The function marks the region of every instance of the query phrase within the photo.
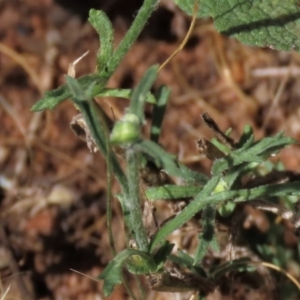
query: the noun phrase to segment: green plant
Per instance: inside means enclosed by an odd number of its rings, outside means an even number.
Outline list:
[[[47,92],[43,98],[32,107],[34,111],[51,109],[64,100],[70,98],[85,120],[92,141],[101,152],[107,161],[108,187],[108,226],[110,230],[111,214],[111,185],[112,175],[117,179],[122,191],[117,197],[121,205],[128,236],[134,240],[136,247],[129,247],[120,253],[115,254],[113,238],[110,231],[110,241],[115,256],[100,277],[104,282],[104,293],[109,296],[115,285],[122,282],[122,271],[124,267],[133,274],[146,275],[151,288],[163,291],[175,291],[196,290],[205,295],[219,285],[219,281],[226,272],[240,270],[241,265],[245,269],[251,261],[245,258],[223,263],[208,270],[202,268],[201,263],[209,248],[218,251],[218,244],[215,232],[215,218],[217,214],[225,217],[232,216],[242,202],[254,202],[258,199],[268,199],[300,194],[299,177],[281,184],[271,179],[275,171],[271,169],[266,177],[261,176],[261,170],[267,171],[266,161],[272,155],[296,141],[280,133],[275,136],[256,141],[250,127],[246,126],[243,134],[237,143],[224,134],[207,115],[203,116],[205,122],[216,132],[218,139],[211,142],[201,141],[201,145],[212,148],[212,153],[220,153],[215,157],[210,157],[214,162],[211,170],[212,176],[208,178],[202,174],[191,170],[178,162],[175,157],[166,152],[158,143],[164,112],[170,91],[167,87],[162,87],[153,95],[150,90],[158,74],[158,66],[150,67],[137,87],[132,90],[107,89],[106,84],[134,42],[158,4],[159,0],[145,0],[130,29],[115,51],[113,47],[113,31],[111,23],[102,11],[91,10],[89,20],[99,34],[101,47],[97,55],[97,67],[95,73],[76,79],[66,76],[66,84],[53,91]],[[299,23],[297,19],[300,10],[294,1],[284,1],[279,5],[275,0],[263,1],[221,1],[219,6],[216,1],[203,0],[198,2],[200,9],[198,16],[212,16],[219,31],[240,39],[244,42],[261,46],[269,45],[279,49],[298,49],[298,42],[292,34],[292,30],[296,30]],[[172,177],[179,177],[186,183],[181,186],[163,183],[145,190],[146,199],[153,202],[159,199],[174,201],[187,198],[185,208],[175,217],[165,222],[152,236],[148,236],[142,213],[140,195],[140,169],[152,165],[153,177],[159,177],[160,169]],[[199,242],[193,257],[179,250],[177,256],[171,254],[173,247],[166,239],[170,234],[193,218],[202,223],[202,232],[198,235]],[[105,114],[99,105],[93,100],[94,96],[103,97],[108,95],[130,99],[130,103],[122,119],[116,122],[110,132]],[[144,108],[146,102],[153,104],[153,116],[150,139],[144,138],[141,132],[145,123]],[[168,260],[185,269],[176,275],[166,271],[164,267]],[[189,14],[193,11],[194,2],[177,0],[178,5]],[[126,162],[125,172],[115,152],[115,148],[121,148],[122,155]],[[269,202],[269,206],[277,208],[277,213],[283,216],[285,211],[276,204]],[[268,254],[268,247],[261,246],[261,253]],[[261,184],[253,179],[270,178]],[[291,212],[293,216],[292,220],[296,226],[296,215]],[[266,16],[272,18],[272,22],[265,21]],[[253,185],[244,185],[245,179]],[[278,39],[284,34],[288,39]],[[264,204],[258,203],[258,207],[262,208]],[[202,211],[201,222],[198,215]],[[205,151],[208,158],[211,152]],[[239,18],[232,18],[233,14]]]

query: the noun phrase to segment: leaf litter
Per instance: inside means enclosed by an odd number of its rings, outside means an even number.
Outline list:
[[[86,20],[84,12],[91,8],[85,2],[79,11],[75,4],[64,7],[53,1],[25,1],[4,1],[0,11],[0,29],[1,95],[14,111],[12,115],[1,103],[0,184],[2,225],[17,263],[17,269],[4,262],[1,272],[3,292],[16,299],[25,299],[24,292],[15,277],[19,276],[36,299],[95,299],[102,296],[102,285],[69,270],[71,268],[96,278],[111,258],[105,216],[105,170],[104,161],[98,153],[93,154],[88,151],[86,144],[74,136],[68,126],[76,112],[70,102],[65,102],[53,111],[36,115],[30,112],[30,108],[40,97],[42,93],[63,83],[69,64],[86,51],[91,51],[76,67],[76,75],[80,76],[94,71],[96,54],[98,49],[98,37]],[[246,123],[253,126],[256,138],[273,135],[282,130],[289,136],[300,140],[299,111],[299,85],[300,55],[294,52],[282,52],[244,46],[215,32],[210,19],[197,20],[194,31],[186,47],[160,72],[159,83],[172,87],[171,99],[164,122],[161,142],[167,150],[176,155],[194,169],[209,173],[210,162],[197,154],[195,139],[212,136],[201,121],[200,116],[206,110],[222,129],[232,127],[233,137],[239,137]],[[182,39],[182,32],[186,32],[190,20],[168,0],[164,0],[139,39],[109,82],[109,87],[130,88],[135,85],[150,65],[163,62],[176,48]],[[107,12],[115,27],[115,43],[119,42],[130,25],[132,16],[138,7],[133,2],[124,6],[124,0],[103,1],[102,8]],[[299,171],[300,150],[295,146],[283,150],[280,156],[287,169]],[[127,104],[125,100],[109,98],[101,103],[109,116],[114,119],[119,117]],[[114,201],[113,231],[116,236],[117,249],[124,249],[125,242],[118,204]],[[188,230],[185,234],[175,233],[173,237],[180,244],[190,244],[191,249],[195,249],[195,233]],[[246,299],[269,299],[262,289],[248,294]],[[158,219],[165,219],[169,210],[168,204],[160,203],[157,208],[159,212]],[[231,294],[227,299],[238,299],[245,286],[238,282],[236,294]],[[127,299],[125,291],[119,287],[111,298]],[[269,221],[261,215],[259,228],[269,227]],[[167,294],[159,295],[151,291],[148,297],[169,299]],[[290,247],[297,245],[297,241],[291,236],[285,241]],[[21,132],[25,132],[28,140],[24,139]],[[0,250],[7,250],[2,244]],[[256,214],[249,209],[249,214]]]

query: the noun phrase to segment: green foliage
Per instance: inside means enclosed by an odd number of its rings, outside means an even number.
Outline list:
[[[211,278],[213,278],[215,280],[220,277],[233,270],[237,270],[242,271],[241,272],[246,270],[248,265],[251,261],[251,259],[247,257],[242,257],[244,258],[233,260],[232,260],[221,265],[211,271]]]
[[[139,118],[141,126],[145,122],[144,115],[144,106],[146,101],[146,96],[156,79],[158,72],[158,66],[151,66],[147,71],[141,80],[138,86],[132,92],[130,105],[128,109],[128,113],[134,114]]]
[[[107,16],[101,11],[91,10],[89,20],[99,35],[100,43],[95,74],[86,75],[78,79],[66,76],[66,84],[55,90],[46,93],[42,99],[33,106],[32,111],[51,109],[69,97],[83,116],[93,140],[105,159],[112,173],[118,181],[121,191],[118,196],[128,237],[134,241],[135,247],[123,250],[112,259],[100,277],[104,282],[104,295],[110,295],[115,285],[122,282],[122,273],[124,268],[133,274],[146,275],[161,274],[166,271],[164,267],[168,260],[196,275],[204,278],[213,284],[223,275],[233,270],[247,270],[249,259],[236,260],[222,264],[210,270],[206,270],[200,265],[209,248],[218,252],[218,246],[215,230],[215,216],[229,217],[236,208],[236,203],[256,200],[300,195],[300,182],[268,183],[247,188],[242,184],[245,178],[255,178],[270,156],[278,153],[282,148],[297,142],[282,133],[256,141],[250,126],[245,126],[244,132],[239,141],[230,147],[217,140],[212,141],[216,147],[224,153],[224,157],[214,160],[210,178],[179,163],[175,157],[163,149],[158,143],[170,90],[163,86],[154,95],[149,91],[155,83],[158,72],[158,66],[150,67],[134,90],[110,89],[106,87],[107,82],[137,38],[157,4],[159,0],[145,0],[128,32],[115,51],[113,45],[113,28]],[[298,32],[300,10],[295,1],[255,0],[197,0],[199,5],[197,16],[213,16],[216,28],[221,32],[237,38],[246,43],[263,46],[269,45],[278,49],[299,49]],[[167,220],[150,236],[143,221],[140,185],[141,180],[140,169],[147,163],[153,164],[157,170],[184,181],[180,186],[169,182],[145,189],[145,195],[148,201],[164,200],[171,201],[185,200],[186,206],[175,216]],[[202,230],[198,237],[198,247],[192,256],[181,250],[175,255],[171,253],[174,245],[167,242],[167,236],[201,213],[200,221]],[[95,96],[103,97],[110,96],[130,99],[129,105],[122,118],[110,130],[103,110],[93,98]],[[277,246],[277,255],[265,244],[251,241],[258,253],[283,266],[289,258],[282,246]],[[144,108],[146,102],[153,104],[153,116],[149,139],[142,134],[145,123]],[[194,1],[186,0],[175,0],[179,7],[191,15],[194,8]],[[271,243],[279,245],[282,232],[272,229],[276,234]],[[116,152],[122,155],[126,163],[124,169]],[[271,168],[265,168],[265,175],[272,171],[273,164]],[[282,257],[276,261],[276,256]]]
[[[139,35],[158,3],[158,0],[145,0],[143,5],[136,17],[130,29],[115,51],[112,54],[113,48],[113,32],[111,24],[106,15],[102,11],[91,10],[89,19],[92,24],[99,34],[101,34],[100,39],[101,47],[97,55],[97,66],[95,74],[85,75],[78,79],[78,81],[84,91],[94,82],[94,87],[91,95],[92,97],[104,95],[100,93],[105,92],[105,87],[109,78],[110,78]],[[31,110],[34,111],[41,111],[47,109],[52,109],[57,105],[72,95],[67,85],[63,85],[55,90],[45,93],[44,97],[33,106]],[[124,97],[123,93],[115,96],[118,97]]]
[[[54,90],[46,92],[42,99],[35,103],[31,109],[33,111],[42,111],[46,109],[52,109],[64,100],[72,96],[72,95],[67,85],[63,85],[58,88]],[[94,82],[95,84],[93,88],[93,95],[99,94],[104,88],[106,82],[105,78],[103,78],[96,74],[89,75],[85,75],[78,79],[78,83],[84,91]]]
[[[151,252],[160,244],[164,241],[167,236],[190,220],[195,214],[206,207],[211,202],[206,200],[211,196],[217,185],[220,179],[220,176],[213,176],[207,183],[199,193],[195,196],[194,200],[187,205],[182,211],[179,215],[169,221],[163,226],[159,230],[156,234],[151,240],[150,249]]]
[[[104,156],[107,157],[107,151],[106,142],[105,131],[108,131],[107,125],[104,120],[103,112],[100,106],[90,96],[85,94],[85,92],[80,85],[78,80],[76,80],[70,77],[66,77],[68,86],[72,94],[72,100],[76,106],[80,111],[84,117],[90,130],[96,144],[98,148]],[[121,186],[124,191],[128,191],[128,188],[124,173],[114,154],[110,154],[112,169]],[[93,88],[93,85],[92,85],[86,89],[89,90],[89,88]]]
[[[122,119],[116,123],[113,129],[111,136],[111,142],[114,144],[120,144],[129,143],[127,144],[135,143],[140,140],[140,132],[145,120],[144,119],[144,106],[146,102],[147,95],[155,80],[157,75],[158,66],[152,66],[146,73],[139,84],[137,88],[133,90],[131,97],[130,105],[126,113]]]
[[[148,251],[148,242],[145,227],[144,229],[142,218],[142,212],[140,206],[139,176],[140,153],[139,153],[133,148],[128,148],[126,151],[127,177],[128,187],[129,185],[129,191],[123,206],[125,208],[123,213],[127,215],[127,226],[129,227],[130,231],[136,242],[139,249],[143,251]]]
[[[110,21],[104,12],[95,9],[91,9],[88,20],[95,29],[99,35],[100,41],[100,47],[97,56],[97,73],[101,72],[105,66],[108,60],[112,57],[114,49],[113,48],[113,27]]]
[[[171,244],[167,241],[166,240],[163,244],[154,255],[153,257],[158,270],[160,270],[164,265],[166,261],[171,254],[172,251],[174,247],[174,244]]]
[[[215,226],[215,214],[216,212],[215,207],[211,206],[212,205],[208,205],[203,209],[202,218],[202,222],[203,232],[199,234],[198,238],[199,242],[198,246],[195,252],[194,262],[194,266],[195,265],[202,261],[208,250],[209,246],[215,251],[219,252],[219,246],[217,241],[216,240],[214,232]]]
[[[157,105],[154,106],[153,111],[153,117],[151,127],[150,135],[150,139],[154,142],[158,143],[163,121],[165,111],[167,104],[167,102],[171,92],[171,90],[165,86],[161,86],[158,90],[156,97],[157,99]]]
[[[297,142],[293,139],[288,137],[284,137],[282,132],[273,137],[269,137],[257,142],[253,142],[254,138],[253,135],[238,149],[232,152],[228,155],[220,159],[215,162],[212,168],[212,174],[219,174],[232,167],[238,166],[245,162],[250,163],[261,163],[266,160],[269,156],[273,154],[277,154],[278,150],[286,146]]]
[[[175,0],[174,1],[179,8],[183,10],[186,14],[191,15],[193,14],[195,3],[197,1],[198,6],[197,7],[197,17],[201,18],[205,17],[209,17],[209,11],[205,10],[206,9],[202,7],[202,0]]]
[[[115,285],[122,282],[122,268],[128,259],[133,258],[130,262],[131,263],[135,262],[136,267],[133,272],[139,274],[138,267],[139,265],[143,270],[145,265],[149,266],[148,267],[147,271],[151,272],[156,270],[155,264],[152,258],[146,253],[133,249],[125,249],[116,256],[108,265],[103,273],[98,278],[104,280],[104,292],[105,296],[110,295]]]
[[[300,24],[300,12],[299,1],[295,0],[283,0],[285,1],[272,0],[199,0],[199,8],[198,17],[209,16],[213,18],[215,27],[220,33],[237,39],[243,43],[254,46],[264,47],[268,47],[279,50],[293,50],[300,51],[300,42],[299,38]],[[179,7],[191,15],[193,10],[193,1],[185,0],[175,0]]]
[[[208,276],[208,275],[205,271],[200,265],[201,264],[195,265],[194,262],[194,258],[189,255],[185,252],[180,249],[178,249],[177,255],[170,255],[169,257],[170,261],[171,261],[175,263],[179,266],[183,268],[187,268],[193,273],[197,275],[202,276],[205,278],[209,277]]]

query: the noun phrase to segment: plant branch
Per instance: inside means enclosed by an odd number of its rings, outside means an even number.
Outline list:
[[[102,71],[99,76],[103,76],[108,79],[114,72],[124,57],[132,46],[145,26],[149,18],[153,12],[156,8],[160,0],[145,0],[143,4],[135,18],[130,28],[125,36],[115,51],[113,55],[107,63],[106,67]]]
[[[126,154],[127,176],[129,191],[123,204],[124,210],[124,216],[128,215],[127,221],[127,225],[131,233],[134,237],[138,247],[140,251],[148,251],[148,245],[147,236],[143,224],[142,219],[142,215],[140,199],[139,182],[139,166],[140,154],[135,151],[134,148],[131,147],[127,149]]]

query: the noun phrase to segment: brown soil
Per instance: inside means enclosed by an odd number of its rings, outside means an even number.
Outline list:
[[[1,120],[0,145],[0,187],[2,220],[0,226],[0,266],[2,282],[2,293],[11,285],[6,299],[26,299],[26,290],[35,295],[34,299],[60,299],[85,300],[102,299],[102,284],[69,270],[73,269],[95,278],[100,274],[112,256],[107,238],[105,201],[106,173],[104,160],[99,153],[91,154],[84,142],[78,139],[69,128],[70,121],[77,112],[70,101],[65,101],[53,110],[40,113],[29,112],[32,105],[38,101],[44,92],[62,85],[70,63],[89,50],[89,54],[76,67],[76,76],[94,72],[97,51],[99,46],[97,34],[87,21],[89,8],[102,9],[107,13],[115,28],[115,46],[122,39],[142,1],[136,0],[79,1],[57,0],[2,0],[0,6],[0,116]],[[160,73],[157,85],[165,84],[173,88],[164,123],[161,141],[167,150],[178,156],[180,160],[192,168],[209,174],[210,162],[198,156],[195,146],[195,139],[201,137],[211,138],[211,134],[201,121],[200,114],[206,111],[215,119],[222,129],[232,128],[234,139],[239,137],[245,124],[252,125],[257,138],[273,135],[282,130],[290,136],[300,140],[299,72],[281,74],[287,66],[299,70],[300,55],[294,52],[281,52],[244,46],[235,40],[221,36],[214,29],[211,20],[199,20],[187,45]],[[186,16],[168,0],[163,0],[140,37],[109,82],[110,87],[129,88],[135,86],[148,67],[156,63],[161,64],[177,47],[188,29],[190,18]],[[300,153],[298,146],[286,148],[276,159],[281,159],[287,169],[299,171]],[[116,200],[114,206],[113,228],[118,250],[125,248],[125,242],[120,209]],[[127,103],[124,99],[98,99],[109,114],[113,108],[115,119],[121,118]],[[109,299],[127,299],[126,293],[120,285]],[[173,299],[173,295],[150,292],[148,299]],[[253,299],[258,296],[250,293],[247,298],[232,297],[227,299]],[[215,294],[215,299],[226,299],[219,296]],[[267,299],[261,294],[259,299]]]

